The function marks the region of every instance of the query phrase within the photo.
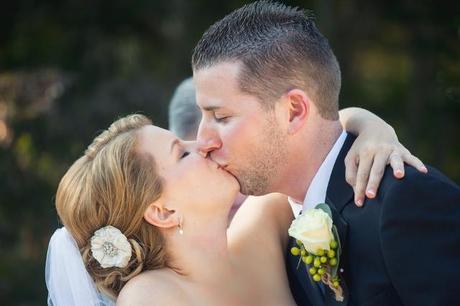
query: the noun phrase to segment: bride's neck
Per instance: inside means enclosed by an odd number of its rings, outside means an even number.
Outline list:
[[[214,283],[221,282],[222,278],[231,273],[232,267],[230,256],[227,243],[227,216],[215,217],[207,219],[193,220],[185,220],[182,227],[183,233],[181,234],[178,228],[170,230],[167,234],[166,241],[167,252],[172,258],[171,265],[175,268],[188,279],[194,281],[202,283]]]

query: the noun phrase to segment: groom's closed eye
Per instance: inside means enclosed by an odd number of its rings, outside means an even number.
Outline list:
[[[215,121],[219,123],[226,123],[231,117],[230,115],[216,114],[215,112],[213,115]]]

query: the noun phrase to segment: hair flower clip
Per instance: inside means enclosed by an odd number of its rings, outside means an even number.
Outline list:
[[[132,254],[132,248],[126,236],[118,229],[109,225],[97,230],[91,238],[91,248],[92,256],[98,261],[102,268],[107,268],[116,267],[123,268],[127,266]]]

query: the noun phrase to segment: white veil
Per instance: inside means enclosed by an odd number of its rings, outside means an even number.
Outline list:
[[[77,245],[70,233],[63,227],[56,230],[50,240],[47,254],[45,274],[46,284],[48,291],[48,306],[79,306],[83,305],[94,306],[114,306],[115,302],[98,292],[93,281],[86,270]]]

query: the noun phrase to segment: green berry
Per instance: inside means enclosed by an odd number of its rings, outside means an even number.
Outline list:
[[[317,269],[313,267],[312,266],[309,270],[309,272],[311,275],[315,275],[317,273]]]
[[[320,267],[321,266],[321,262],[320,262],[319,258],[315,258],[313,263],[314,267]]]
[[[315,274],[314,276],[313,274],[313,280],[317,282],[319,282],[321,280],[321,276],[319,274]]]
[[[322,256],[320,259],[321,264],[322,263],[326,263],[327,261],[327,257],[326,256]]]
[[[306,258],[305,263],[307,264],[311,264],[313,261],[313,256],[311,255],[310,255],[306,256]]]
[[[303,245],[301,241],[300,240],[296,240],[296,244],[299,246],[302,246]]]
[[[319,249],[316,254],[316,255],[321,256],[323,256],[325,252],[324,251],[323,249]]]
[[[307,254],[306,250],[302,249],[301,252],[301,256],[306,256]]]
[[[326,271],[322,268],[321,268],[317,270],[317,274],[321,275],[322,276],[325,272]]]
[[[328,257],[330,258],[334,258],[336,254],[334,250],[329,250],[327,254]]]
[[[336,266],[337,264],[337,259],[335,258],[333,258],[329,260],[329,264],[332,266]]]
[[[336,240],[332,240],[330,243],[330,247],[333,249],[336,249],[338,246],[338,244]]]
[[[300,249],[297,247],[292,247],[291,250],[291,254],[295,256],[298,256],[300,253]]]
[[[303,262],[306,263],[307,263],[307,256],[301,256]]]

